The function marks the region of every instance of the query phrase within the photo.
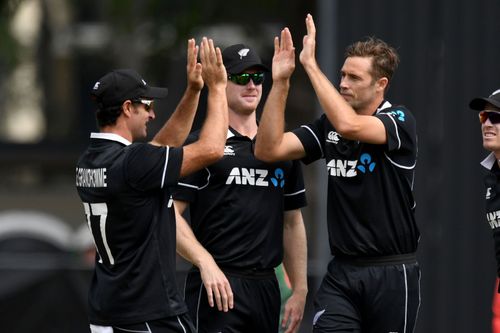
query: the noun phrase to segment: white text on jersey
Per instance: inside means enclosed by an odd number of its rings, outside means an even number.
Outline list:
[[[488,222],[489,223],[491,228],[494,229],[498,228],[500,225],[500,210],[496,210],[498,211],[490,212],[486,213]]]
[[[234,167],[231,171],[229,177],[227,178],[226,185],[234,183],[240,185],[248,185],[268,187],[268,181],[265,180],[265,178],[268,174],[268,170],[263,169],[243,168]]]
[[[343,160],[333,159],[328,162],[327,167],[327,171],[330,176],[343,177],[353,177],[357,176],[356,166],[357,164],[357,160]]]
[[[106,168],[89,169],[83,168],[76,168],[76,187],[88,187],[92,188],[101,187],[107,187],[106,179],[107,177],[106,172]]]

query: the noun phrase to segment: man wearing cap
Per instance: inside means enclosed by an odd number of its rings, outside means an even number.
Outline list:
[[[189,210],[191,221],[191,228],[181,215],[177,219],[177,249],[180,254],[194,265],[186,278],[185,299],[196,326],[199,332],[277,332],[279,327],[280,305],[280,291],[274,270],[283,260],[289,274],[293,292],[286,305],[282,326],[287,326],[287,332],[294,332],[298,329],[303,313],[307,291],[306,270],[306,237],[300,208],[306,204],[305,192],[300,164],[295,161],[285,161],[274,163],[264,163],[253,156],[254,138],[257,132],[256,110],[261,98],[263,80],[268,70],[253,48],[240,44],[227,47],[223,52],[224,63],[228,73],[227,100],[229,111],[229,129],[223,158],[203,170],[181,180],[174,196],[176,211],[179,215]],[[277,44],[273,61],[273,69],[281,65],[280,46]],[[198,139],[195,132],[188,142]]]
[[[96,116],[100,132],[91,134],[90,145],[78,160],[76,170],[76,185],[97,250],[95,269],[89,292],[89,316],[91,333],[114,332],[194,332],[193,326],[178,290],[175,278],[175,216],[169,188],[177,183],[178,179],[200,169],[222,157],[227,127],[227,107],[225,90],[227,79],[220,49],[213,46],[213,41],[203,38],[200,50],[201,64],[196,62],[198,47],[193,39],[188,40],[187,89],[175,112],[149,143],[133,143],[147,136],[147,123],[155,117],[153,109],[154,99],[164,98],[167,94],[167,89],[149,86],[136,71],[128,69],[114,70],[101,78],[93,87],[92,94],[98,105]],[[181,145],[189,133],[203,85],[209,88],[207,116],[198,141],[185,147],[175,148]]]
[[[498,186],[500,177],[500,169],[499,165],[500,157],[500,89],[496,89],[489,97],[480,97],[472,99],[469,105],[471,109],[479,111],[479,117],[483,141],[483,147],[491,153],[480,163],[485,169],[485,175],[484,179],[485,183],[486,191],[485,197],[486,219],[493,232],[493,236],[496,256],[497,268],[497,279],[496,284],[497,288],[493,300],[492,308],[493,312],[492,329],[494,333],[500,332],[500,316],[499,318],[500,290],[499,279],[500,273],[500,186]]]
[[[493,232],[497,265],[497,276],[500,276],[500,188],[498,180],[500,177],[500,169],[499,165],[500,157],[500,88],[492,93],[489,97],[479,97],[472,100],[469,105],[471,109],[479,111],[479,117],[483,141],[483,147],[491,153],[480,163],[486,170],[485,182],[486,192],[486,218]]]

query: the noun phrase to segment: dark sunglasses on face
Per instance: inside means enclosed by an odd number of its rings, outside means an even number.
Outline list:
[[[479,112],[479,120],[481,124],[484,124],[485,123],[488,118],[492,124],[496,124],[500,123],[500,112],[498,111],[493,111],[486,110]]]
[[[136,104],[140,104],[144,105],[145,110],[148,112],[153,108],[153,100],[138,99],[136,100],[131,100],[132,103]]]
[[[241,85],[245,85],[249,83],[250,79],[252,80],[255,85],[259,85],[263,83],[264,79],[264,73],[242,73],[240,74],[230,74],[228,75],[228,79],[236,84]]]

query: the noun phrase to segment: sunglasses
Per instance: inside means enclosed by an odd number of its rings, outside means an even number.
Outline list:
[[[236,84],[240,85],[244,85],[248,84],[251,79],[255,85],[259,85],[263,83],[264,79],[264,73],[242,73],[240,74],[230,74],[228,75],[228,79]]]
[[[136,104],[140,104],[144,105],[145,110],[148,112],[153,108],[153,100],[138,99],[136,100],[131,100],[132,103]]]
[[[484,124],[485,123],[488,118],[492,124],[496,124],[500,123],[500,112],[498,111],[492,111],[487,110],[479,112],[479,120],[481,124]]]

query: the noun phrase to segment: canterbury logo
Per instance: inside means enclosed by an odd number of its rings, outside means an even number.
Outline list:
[[[96,82],[94,86],[93,85],[93,90],[97,90],[99,88],[100,82]]]
[[[245,49],[240,49],[242,50],[238,51],[238,53],[240,56],[240,61],[244,56],[245,58],[250,50],[247,48],[243,48]]]

